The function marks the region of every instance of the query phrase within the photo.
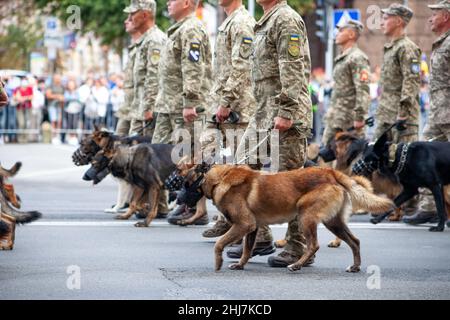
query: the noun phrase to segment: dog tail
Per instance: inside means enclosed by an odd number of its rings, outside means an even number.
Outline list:
[[[6,177],[12,177],[17,174],[17,173],[20,169],[22,167],[22,163],[20,162],[16,162],[10,170],[3,168],[0,164],[0,175]]]
[[[363,177],[359,176],[349,177],[339,172],[336,172],[336,178],[339,183],[346,189],[350,196],[352,204],[353,211],[361,210],[369,212],[378,213],[384,213],[394,208],[394,204],[390,199],[378,196],[373,193],[373,189],[370,181]]]
[[[2,192],[0,192],[0,205],[2,212],[8,215],[13,216],[16,220],[16,222],[22,224],[31,222],[40,218],[42,215],[40,212],[36,211],[30,211],[26,212],[20,211],[12,207],[5,198]]]

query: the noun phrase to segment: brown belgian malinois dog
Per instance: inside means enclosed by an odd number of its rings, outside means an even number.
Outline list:
[[[16,194],[12,184],[7,183],[7,178],[14,176],[21,168],[21,163],[17,162],[11,169],[5,169],[0,164],[0,250],[12,250],[14,246],[16,223],[27,223],[37,219],[42,215],[38,211],[25,212],[17,211],[21,206],[20,199]]]
[[[223,263],[222,252],[227,245],[244,238],[244,250],[240,261],[229,266],[232,270],[243,269],[251,256],[258,227],[265,225],[285,223],[297,217],[302,226],[307,246],[305,254],[295,263],[288,266],[289,271],[300,270],[319,248],[317,237],[317,225],[321,222],[333,233],[347,243],[352,249],[354,261],[346,272],[359,272],[361,263],[359,241],[350,231],[346,223],[346,217],[353,210],[366,210],[377,213],[384,212],[392,208],[393,204],[391,200],[374,195],[370,182],[363,177],[351,177],[330,168],[307,168],[272,174],[252,170],[247,166],[216,165],[210,166],[204,164],[193,167],[186,177],[183,189],[179,195],[178,200],[192,207],[203,196],[213,200],[214,204],[233,226],[215,245],[215,271],[220,270]]]

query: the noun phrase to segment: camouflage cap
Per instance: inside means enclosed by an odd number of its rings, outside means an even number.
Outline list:
[[[134,13],[140,10],[148,10],[154,12],[156,11],[156,4],[155,0],[131,0],[131,2],[129,6],[124,9],[125,14],[126,13]]]
[[[380,10],[384,13],[388,15],[392,15],[399,16],[407,23],[410,21],[413,16],[413,11],[409,8],[403,5],[397,3],[393,3],[387,8]]]
[[[364,26],[361,22],[356,20],[351,19],[349,20],[343,24],[338,26],[338,29],[348,28],[352,28],[359,32],[360,33],[363,31],[364,27]]]
[[[450,0],[443,0],[433,5],[428,5],[429,8],[433,10],[443,9],[450,10]]]

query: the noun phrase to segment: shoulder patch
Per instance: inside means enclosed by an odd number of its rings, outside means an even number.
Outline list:
[[[249,45],[253,43],[253,39],[249,37],[243,37],[243,39],[242,43],[245,44]]]
[[[298,57],[300,54],[300,36],[297,34],[291,34],[289,35],[288,48],[288,52],[290,56],[294,57]]]
[[[364,82],[368,82],[369,78],[369,74],[368,70],[364,69],[363,68],[360,72],[360,81]]]
[[[200,43],[198,42],[192,42],[190,45],[190,47],[188,55],[188,59],[193,62],[198,62],[200,59]]]
[[[253,41],[253,39],[249,37],[243,37],[241,46],[240,47],[239,52],[240,56],[244,59],[248,59],[250,56],[251,55],[253,46],[252,47]]]
[[[159,63],[160,59],[160,50],[158,49],[153,49],[151,53],[150,60],[153,65],[155,65]]]

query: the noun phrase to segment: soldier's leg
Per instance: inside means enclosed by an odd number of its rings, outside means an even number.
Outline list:
[[[128,136],[130,131],[131,123],[131,121],[126,119],[120,118],[118,120],[115,133],[120,136]]]
[[[295,130],[289,130],[288,132],[280,133],[280,142],[279,151],[280,157],[279,161],[280,171],[287,171],[297,169],[303,167],[306,159],[306,153],[307,139]],[[269,258],[268,262],[271,267],[285,267],[290,264],[294,263],[303,255],[306,248],[306,241],[302,231],[302,227],[299,223],[297,218],[288,223],[289,224],[286,236],[286,245],[283,251],[279,255],[270,257]],[[308,264],[313,263],[313,259],[307,263]]]
[[[158,118],[157,116],[155,128],[152,139],[152,143],[157,144],[166,144],[170,143],[171,133],[172,135],[173,130],[170,119],[170,115],[166,113],[158,113]]]
[[[143,135],[144,131],[144,121],[135,119],[132,119],[131,122],[130,131],[130,135]]]

